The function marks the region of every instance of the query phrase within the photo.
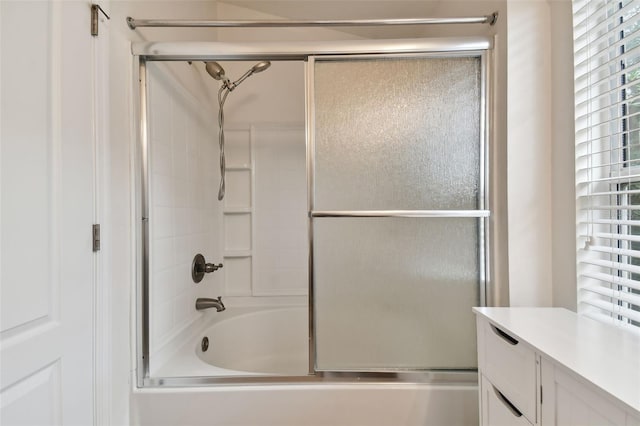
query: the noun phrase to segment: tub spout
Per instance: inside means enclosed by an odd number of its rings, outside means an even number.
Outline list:
[[[195,305],[197,310],[203,310],[211,308],[215,308],[218,313],[226,309],[222,301],[221,296],[216,299],[204,298],[198,298]]]

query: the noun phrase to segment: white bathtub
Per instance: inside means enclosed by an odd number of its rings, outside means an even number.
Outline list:
[[[308,309],[304,307],[261,308],[257,307],[232,307],[222,312],[207,312],[212,321],[206,326],[187,337],[185,343],[152,372],[153,377],[208,377],[278,375],[296,376],[308,374]],[[205,336],[209,339],[209,348],[205,353],[202,349],[202,340]]]
[[[196,353],[199,358],[208,364],[228,370],[294,376],[308,374],[308,310],[305,306],[264,310],[232,317],[216,323],[201,334],[209,339],[209,348],[205,353],[198,343]]]
[[[478,424],[478,390],[475,382],[450,384],[408,383],[294,382],[290,384],[225,384],[200,387],[145,388],[133,391],[131,424],[149,426],[174,426],[178,425],[205,426],[399,426],[409,425],[464,426]],[[259,311],[244,311],[231,309],[214,318],[218,321],[198,334],[197,341],[188,344],[155,376],[256,376],[259,371],[271,375],[305,375],[308,369],[307,308],[282,308]],[[209,337],[209,350],[203,353],[200,348],[203,336]]]

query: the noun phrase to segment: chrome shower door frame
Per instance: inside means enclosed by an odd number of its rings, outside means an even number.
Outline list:
[[[313,218],[328,218],[355,217],[366,218],[376,217],[383,218],[478,218],[479,306],[487,306],[487,287],[491,281],[489,276],[491,247],[490,218],[491,214],[488,182],[489,174],[488,154],[490,141],[488,109],[489,64],[488,60],[489,50],[485,50],[469,50],[442,52],[358,54],[324,55],[310,55],[307,61],[306,92],[307,168],[309,272],[309,374],[377,374],[385,371],[394,372],[402,369],[370,369],[326,372],[317,368],[317,353],[315,324],[314,291],[315,287],[314,278],[313,244],[314,240]],[[479,163],[478,208],[474,210],[389,210],[367,211],[361,210],[339,211],[315,211],[315,121],[314,66],[316,62],[382,59],[413,59],[415,58],[480,58],[480,102]]]
[[[132,48],[134,59],[134,95],[137,87],[138,97],[133,106],[137,109],[137,140],[134,151],[134,183],[135,203],[134,224],[136,256],[135,314],[136,378],[138,387],[157,387],[255,384],[326,382],[352,382],[471,383],[477,382],[477,373],[473,370],[402,370],[333,372],[315,370],[315,342],[313,318],[313,244],[312,217],[331,216],[338,212],[313,212],[313,174],[314,170],[313,145],[313,62],[319,59],[354,57],[423,57],[430,56],[449,57],[460,56],[481,58],[480,184],[479,188],[478,211],[448,211],[450,217],[477,217],[479,222],[480,306],[491,305],[490,295],[494,292],[488,290],[492,282],[489,275],[492,249],[490,224],[490,212],[494,210],[490,204],[488,181],[490,176],[488,160],[492,134],[488,112],[492,105],[490,82],[492,39],[484,37],[465,38],[332,41],[322,42],[275,42],[253,43],[187,42],[133,43]],[[306,62],[306,139],[307,161],[309,261],[309,376],[182,377],[149,377],[149,370],[149,195],[148,126],[147,61],[212,61],[216,60],[298,60]],[[443,211],[387,211],[381,213],[386,217],[443,217]],[[355,215],[368,214],[365,212],[350,212]],[[370,217],[382,212],[368,212]]]

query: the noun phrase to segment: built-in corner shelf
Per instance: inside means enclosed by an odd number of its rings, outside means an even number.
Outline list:
[[[255,178],[253,145],[254,131],[253,126],[230,127],[226,131],[227,164],[226,169],[226,192],[223,207],[222,215],[224,271],[225,294],[229,296],[250,296],[252,291],[252,276],[254,251],[253,246],[253,231],[255,216],[254,205],[255,207],[254,192]]]
[[[223,212],[225,215],[240,214],[249,214],[253,213],[253,209],[250,207],[237,207],[235,208],[225,208]]]
[[[224,255],[225,258],[245,258],[252,257],[252,251],[250,250],[225,250]]]

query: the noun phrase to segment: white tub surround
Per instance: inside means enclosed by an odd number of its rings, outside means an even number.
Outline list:
[[[298,384],[255,386],[224,386],[199,388],[155,389],[147,388],[134,393],[132,425],[148,426],[203,425],[318,426],[405,426],[432,425],[465,426],[478,424],[477,385],[455,385],[370,383],[350,384],[333,384]]]
[[[477,318],[478,340],[478,362],[480,377],[480,400],[482,425],[507,424],[538,425],[600,425],[605,424],[628,425],[640,425],[640,335],[581,316],[562,308],[474,308]]]

